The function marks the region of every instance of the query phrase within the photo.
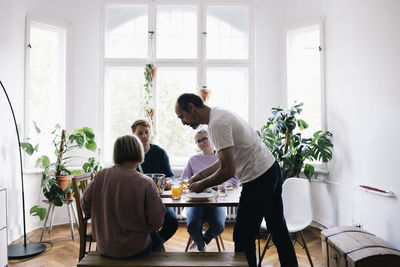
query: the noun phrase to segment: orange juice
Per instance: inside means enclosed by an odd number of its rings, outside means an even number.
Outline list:
[[[173,185],[172,188],[172,199],[180,199],[180,187],[177,185]]]

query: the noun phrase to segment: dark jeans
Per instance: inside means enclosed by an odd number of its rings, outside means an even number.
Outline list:
[[[282,190],[282,180],[280,166],[275,162],[271,168],[266,171],[263,175],[252,181],[244,184],[242,190],[239,203],[233,237],[235,244],[235,251],[240,252],[245,252],[248,263],[250,267],[256,266],[255,240],[258,233],[262,219],[265,218],[268,230],[272,235],[272,239],[277,249],[281,266],[287,267],[298,266],[296,256],[286,224],[283,212],[283,205],[281,196]]]
[[[178,228],[178,221],[175,213],[172,207],[167,207],[166,210],[167,211],[164,217],[164,222],[162,228],[159,232],[160,237],[162,238],[164,242],[165,242],[171,238],[174,235]]]

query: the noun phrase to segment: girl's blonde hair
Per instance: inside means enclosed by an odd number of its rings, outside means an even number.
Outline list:
[[[137,162],[142,163],[144,160],[144,151],[143,146],[140,140],[136,136],[132,135],[125,135],[117,138],[114,144],[113,160],[116,165],[120,165],[126,162]]]

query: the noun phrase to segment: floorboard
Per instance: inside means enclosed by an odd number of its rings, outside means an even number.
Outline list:
[[[54,226],[50,236],[46,232],[42,241],[47,247],[46,251],[37,257],[20,260],[10,260],[9,265],[17,267],[23,266],[36,267],[54,267],[52,266],[69,267],[76,266],[78,261],[79,239],[79,233],[75,228],[75,241],[72,240],[69,225]],[[304,236],[308,246],[314,265],[314,266],[319,267],[323,266],[320,236],[320,230],[313,227],[308,227],[304,232]],[[166,251],[184,251],[188,238],[185,225],[180,225],[177,232],[165,245]],[[273,245],[266,253],[262,266],[265,267],[280,266],[276,250]],[[234,251],[234,244],[232,238],[233,224],[227,224],[224,232],[222,236],[224,241],[226,251]],[[296,242],[295,249],[300,267],[310,266],[304,249]],[[38,242],[40,238],[41,228],[28,234],[28,239],[34,242]],[[215,239],[207,247],[207,251],[218,251]],[[265,243],[265,239],[261,239],[261,251]],[[15,242],[21,242],[22,239]]]

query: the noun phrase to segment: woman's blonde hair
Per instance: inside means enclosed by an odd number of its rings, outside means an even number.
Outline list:
[[[137,162],[142,163],[144,160],[144,151],[143,146],[140,140],[136,136],[132,135],[125,135],[117,138],[114,144],[113,160],[116,165],[120,165],[126,162]]]

